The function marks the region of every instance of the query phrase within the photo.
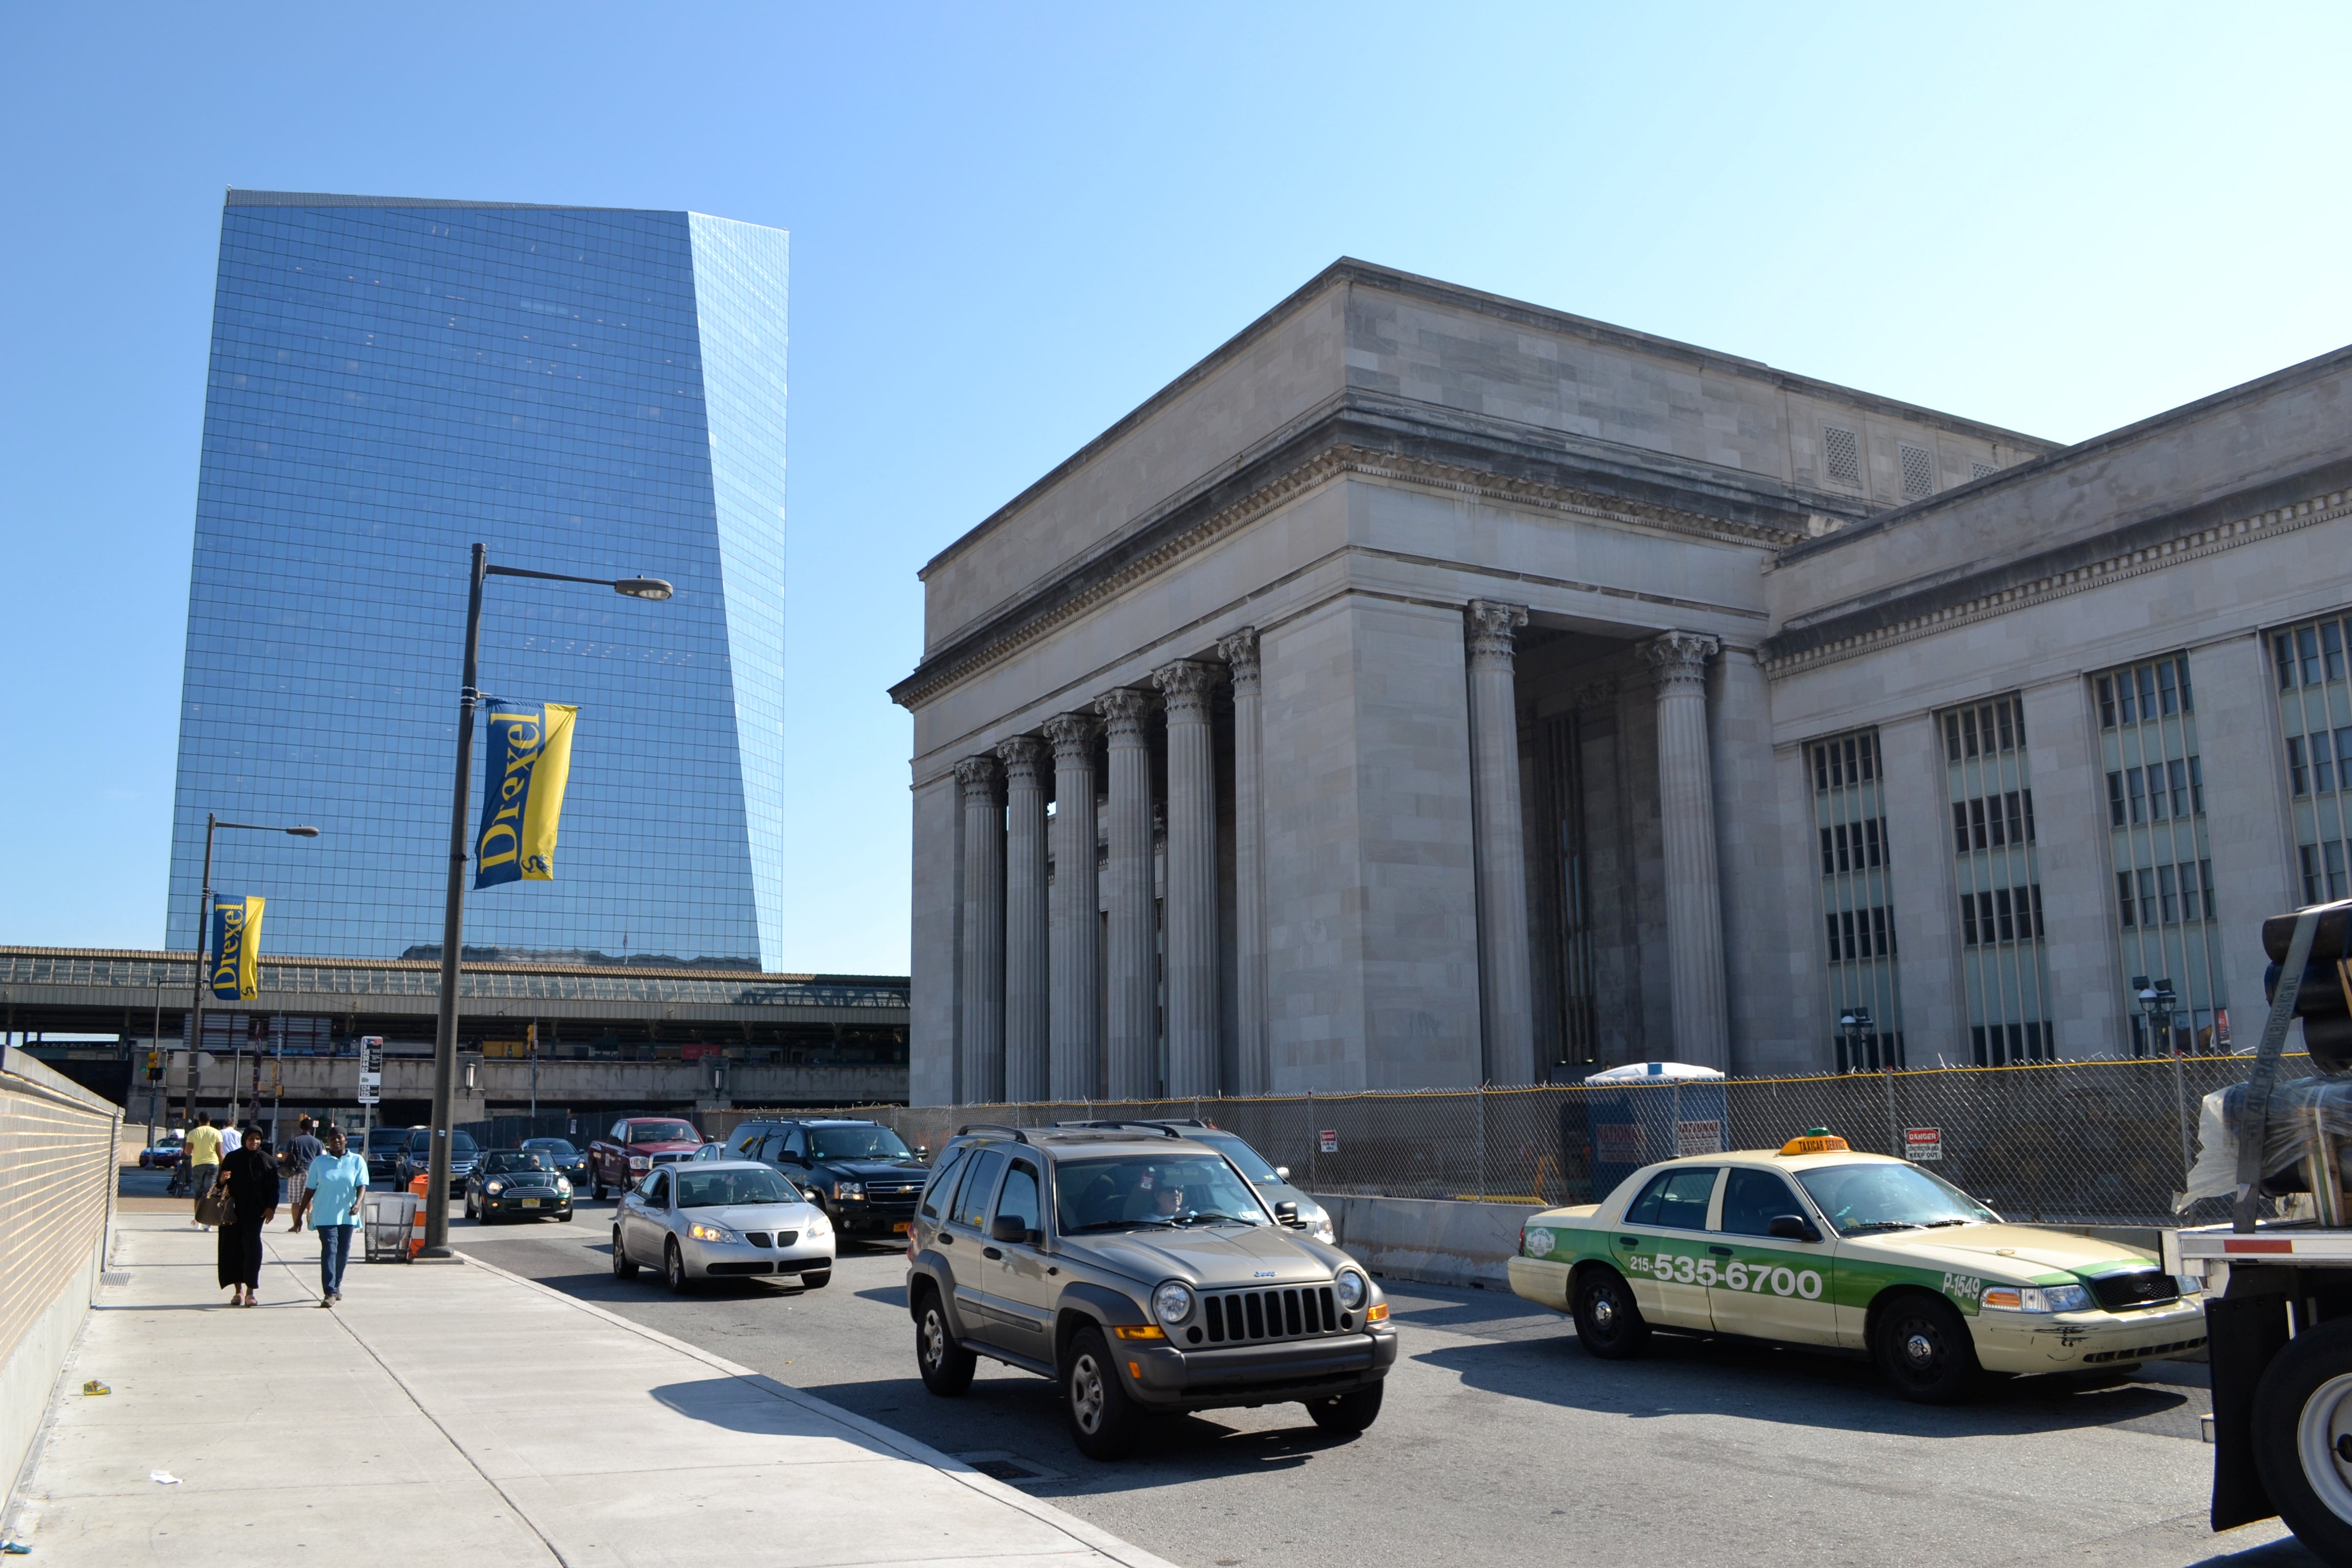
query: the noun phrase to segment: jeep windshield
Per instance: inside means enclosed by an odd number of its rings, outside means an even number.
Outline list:
[[[1940,1178],[1912,1165],[1874,1162],[1817,1167],[1799,1173],[1797,1179],[1842,1237],[1999,1221],[1997,1214]]]
[[[914,1162],[914,1154],[892,1130],[878,1125],[815,1126],[808,1129],[811,1156],[817,1161]]]
[[[1219,1224],[1266,1225],[1272,1220],[1255,1192],[1224,1160],[1207,1154],[1172,1154],[1060,1161],[1055,1173],[1058,1225],[1064,1236],[1150,1227],[1184,1227]]]

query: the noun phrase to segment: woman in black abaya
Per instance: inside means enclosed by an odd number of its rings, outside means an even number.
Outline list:
[[[218,1229],[217,1269],[219,1285],[236,1289],[232,1305],[248,1307],[257,1304],[255,1296],[263,1253],[261,1232],[274,1215],[278,1203],[279,1177],[276,1163],[260,1149],[262,1139],[258,1129],[246,1128],[241,1148],[223,1158],[219,1181],[228,1191],[235,1207],[235,1219]]]

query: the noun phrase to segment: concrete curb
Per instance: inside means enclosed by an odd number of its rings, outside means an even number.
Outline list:
[[[455,1256],[466,1264],[539,1293],[689,1358],[780,1399],[852,1429],[904,1458],[933,1468],[991,1500],[1009,1506],[1128,1568],[1177,1568],[1167,1562],[898,1432],[656,1330],[481,1259],[461,1250]]]

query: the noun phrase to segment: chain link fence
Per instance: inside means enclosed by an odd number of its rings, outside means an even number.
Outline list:
[[[1561,1205],[1595,1202],[1640,1165],[1682,1153],[1774,1147],[1814,1126],[1843,1135],[1854,1149],[1915,1159],[2013,1220],[2065,1225],[2171,1226],[2226,1219],[2226,1204],[2209,1200],[2177,1216],[2171,1206],[2195,1153],[2195,1126],[2203,1096],[2249,1076],[2251,1057],[2190,1057],[1671,1083],[1111,1102],[1108,1101],[703,1113],[705,1135],[719,1137],[754,1116],[853,1115],[888,1124],[910,1145],[934,1152],[968,1122],[1038,1126],[1064,1121],[1195,1117],[1240,1135],[1310,1192]],[[2283,1060],[2284,1077],[2307,1071],[2307,1057]]]

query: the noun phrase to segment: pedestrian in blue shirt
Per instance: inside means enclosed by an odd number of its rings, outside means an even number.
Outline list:
[[[346,1134],[341,1127],[330,1125],[324,1131],[324,1152],[310,1163],[306,1186],[310,1200],[309,1219],[320,1242],[321,1308],[338,1303],[354,1228],[359,1225],[368,1173],[364,1157],[349,1152]]]

